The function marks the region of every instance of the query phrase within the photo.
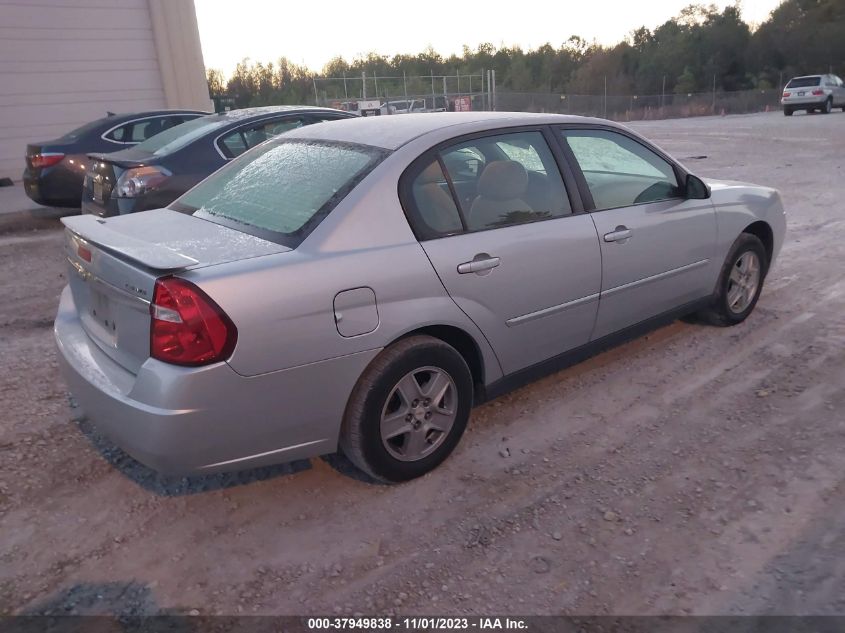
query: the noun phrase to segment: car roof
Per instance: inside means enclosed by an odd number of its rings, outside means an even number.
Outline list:
[[[390,150],[394,150],[421,136],[448,128],[456,137],[465,132],[476,131],[487,122],[490,128],[532,125],[571,123],[590,123],[617,126],[613,123],[605,120],[569,115],[509,112],[442,112],[438,113],[419,113],[351,118],[329,123],[295,129],[284,134],[286,139],[297,137],[307,139],[338,141],[379,147]]]
[[[172,114],[192,114],[207,115],[212,113],[207,111],[188,109],[162,109],[158,110],[154,110],[125,113],[114,113],[106,116],[100,119],[103,123],[112,122],[118,123],[138,118]]]
[[[814,75],[809,75],[799,76],[793,77],[790,81],[797,79],[803,79],[820,78],[828,75],[816,74],[812,74]]]
[[[250,118],[283,113],[316,112],[328,112],[337,113],[342,111],[334,109],[313,106],[295,105],[281,105],[277,106],[268,106],[244,108],[208,115],[210,117],[233,122],[238,122]]]

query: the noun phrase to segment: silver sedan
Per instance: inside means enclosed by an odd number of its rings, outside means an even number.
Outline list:
[[[71,279],[61,298],[54,329],[63,375],[87,416],[129,454],[160,471],[185,473],[240,469],[342,451],[360,468],[379,480],[397,482],[420,476],[439,465],[459,443],[473,406],[679,316],[694,313],[719,326],[741,323],[753,310],[784,237],[786,216],[776,190],[737,182],[705,181],[629,129],[607,121],[554,115],[499,113],[442,113],[354,119],[305,127],[270,141],[236,159],[163,210],[106,219],[84,216],[64,219]]]

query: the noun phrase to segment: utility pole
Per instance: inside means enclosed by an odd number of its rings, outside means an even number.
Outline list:
[[[716,108],[716,76],[715,73],[713,77],[712,100],[712,113],[715,114]]]
[[[362,70],[362,100],[366,100],[366,72]]]
[[[313,84],[315,96],[315,105],[319,106],[319,100],[316,81],[316,77],[312,77]]]
[[[407,87],[406,78],[406,74],[404,70],[403,71],[403,83],[404,97],[407,102],[408,99]]]
[[[347,77],[346,79],[345,71],[344,70],[343,75],[344,87],[345,99],[348,100]]]
[[[456,78],[457,86],[456,90],[458,98],[460,98],[461,94],[460,85],[460,76],[459,71],[460,70],[456,69]]]
[[[603,114],[603,118],[607,118],[607,77],[605,74],[604,79],[604,93]]]
[[[666,79],[666,75],[663,75],[662,81],[661,100],[661,115],[662,117],[662,113],[664,106],[665,108],[665,91]]]
[[[435,91],[434,80],[433,69],[430,69],[431,79],[432,104],[432,110],[436,110],[436,95]]]

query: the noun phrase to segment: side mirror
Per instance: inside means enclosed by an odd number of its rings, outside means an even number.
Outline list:
[[[687,174],[685,185],[686,199],[709,199],[711,194],[709,187],[698,177],[692,174]]]

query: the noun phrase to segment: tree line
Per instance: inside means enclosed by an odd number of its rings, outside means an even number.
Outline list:
[[[653,30],[641,26],[616,46],[603,46],[574,35],[557,48],[549,44],[525,51],[518,47],[499,47],[484,42],[473,50],[464,45],[462,54],[444,57],[430,47],[416,55],[401,54],[390,57],[373,53],[348,61],[340,56],[333,59],[318,74],[283,57],[267,64],[243,59],[228,78],[215,68],[206,70],[211,97],[228,96],[236,107],[314,102],[314,77],[358,77],[358,90],[362,71],[369,76],[424,76],[480,73],[483,68],[496,70],[498,90],[571,94],[603,94],[606,85],[608,95],[643,95],[777,88],[793,75],[830,72],[845,75],[845,0],[785,0],[754,30],[742,18],[739,2],[720,11],[713,5],[692,4]]]

